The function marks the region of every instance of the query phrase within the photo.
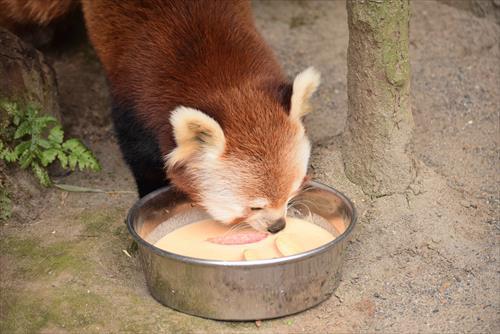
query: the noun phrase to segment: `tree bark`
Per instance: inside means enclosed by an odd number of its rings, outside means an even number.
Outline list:
[[[344,136],[343,155],[346,173],[349,179],[362,187],[364,192],[373,196],[381,196],[404,191],[414,178],[414,170],[413,161],[407,150],[412,135],[413,123],[410,105],[410,68],[408,51],[409,41],[409,0],[347,0],[349,34],[348,57],[348,116]]]

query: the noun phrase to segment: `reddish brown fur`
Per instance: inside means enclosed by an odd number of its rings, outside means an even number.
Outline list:
[[[162,155],[168,154],[175,146],[169,116],[175,108],[182,105],[200,110],[215,119],[223,129],[226,145],[222,161],[259,161],[253,165],[257,169],[249,171],[239,191],[269,200],[271,209],[282,207],[289,194],[290,181],[296,178],[295,170],[283,163],[295,143],[291,141],[301,129],[300,122],[291,122],[289,117],[291,90],[272,52],[257,32],[253,21],[250,2],[245,0],[149,0],[140,2],[136,0],[82,0],[83,9],[90,38],[106,71],[111,87],[114,103],[131,106],[143,124],[153,132],[159,143]],[[45,7],[35,0],[28,0],[33,14],[41,24],[59,15],[73,0],[62,0],[59,6],[54,6],[54,0],[45,3]],[[199,194],[189,175],[181,164],[169,170],[169,177],[176,185],[196,200]],[[0,3],[19,4],[21,0],[0,0]],[[22,12],[21,17],[29,18],[29,14]]]
[[[186,105],[211,114],[219,121],[230,121],[215,100],[223,99],[232,104],[237,103],[223,94],[213,95],[224,91],[229,87],[249,83],[257,85],[269,81],[283,80],[282,72],[271,51],[256,32],[251,15],[249,0],[228,1],[224,0],[172,1],[152,0],[145,2],[148,6],[138,7],[137,1],[123,0],[118,2],[111,0],[84,0],[84,13],[89,34],[111,81],[114,98],[134,101],[138,110],[151,127],[161,131],[168,123],[168,113],[180,105]],[[253,108],[255,100],[245,107]]]
[[[89,35],[108,74],[114,99],[133,103],[142,120],[157,134],[163,155],[169,153],[174,145],[168,114],[176,107],[182,105],[198,109],[206,113],[218,121],[225,133],[227,142],[225,157],[230,159],[244,154],[267,160],[259,173],[276,175],[274,183],[262,197],[271,198],[286,191],[277,191],[284,173],[277,173],[280,163],[278,154],[296,129],[291,128],[285,108],[278,101],[279,88],[286,84],[284,76],[273,54],[257,32],[252,19],[250,2],[245,0],[229,1],[225,0],[171,1],[149,0],[140,8],[136,1],[84,0],[83,5]],[[181,168],[176,168],[169,176],[188,193],[195,191]],[[248,187],[255,192],[256,187],[249,183]],[[284,200],[275,198],[276,202]]]
[[[0,0],[0,26],[10,27],[12,26],[32,24],[41,25],[46,25],[56,19],[61,17],[77,6],[78,2],[77,0]]]
[[[241,189],[243,193],[269,199],[271,202],[270,206],[276,208],[282,205],[287,200],[289,181],[295,178],[293,169],[289,169],[282,163],[288,160],[283,156],[283,152],[292,152],[294,143],[289,140],[299,131],[298,125],[290,122],[288,115],[275,97],[270,95],[265,91],[247,87],[227,91],[221,94],[222,107],[225,112],[222,117],[226,136],[226,150],[222,158],[230,160],[239,159],[249,160],[260,159],[259,170],[255,171],[245,179],[245,183]]]

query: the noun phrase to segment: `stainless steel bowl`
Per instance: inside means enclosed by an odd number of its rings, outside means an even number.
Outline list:
[[[345,246],[356,222],[356,212],[354,206],[344,195],[332,188],[317,182],[310,182],[303,192],[297,196],[293,216],[304,216],[325,228],[336,236],[335,240],[313,250],[295,255],[281,258],[251,261],[227,261],[207,260],[183,256],[162,250],[152,245],[151,237],[163,222],[189,210],[199,210],[182,194],[169,187],[160,189],[139,200],[130,210],[127,221],[129,231],[138,244],[140,257],[149,290],[152,296],[161,303],[174,309],[197,316],[223,320],[250,320],[274,318],[284,316],[302,311],[318,304],[331,296],[339,283]],[[339,234],[339,223],[343,219],[346,230]],[[180,226],[190,222],[181,218]],[[171,230],[178,228],[180,224],[173,224]]]

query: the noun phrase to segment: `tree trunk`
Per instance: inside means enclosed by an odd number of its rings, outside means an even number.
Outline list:
[[[348,117],[344,136],[343,155],[346,173],[349,179],[362,187],[364,192],[373,196],[381,196],[404,191],[411,182],[414,176],[413,160],[407,151],[407,147],[412,135],[413,123],[410,106],[410,67],[408,54],[409,34],[409,0],[347,0],[349,35],[348,58]]]

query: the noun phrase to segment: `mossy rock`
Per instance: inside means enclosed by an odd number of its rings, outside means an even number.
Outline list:
[[[25,43],[15,35],[5,29],[0,28],[0,99],[12,100],[21,104],[30,103],[38,105],[44,113],[54,116],[60,121],[61,120],[58,99],[58,94],[57,83],[55,73],[51,66],[46,62],[42,54],[33,47]]]
[[[34,48],[7,30],[0,27],[0,100],[12,101],[21,105],[34,104],[45,114],[52,115],[61,122],[57,83],[55,73],[51,66],[46,62],[42,54]],[[34,217],[31,208],[38,207],[43,200],[42,192],[45,191],[32,176],[29,172],[1,164],[2,190],[3,199],[9,198],[9,205],[2,205],[2,216],[9,216],[18,221],[31,221]],[[0,109],[0,120],[7,115],[4,111]],[[8,213],[7,209],[12,210],[12,214]]]

